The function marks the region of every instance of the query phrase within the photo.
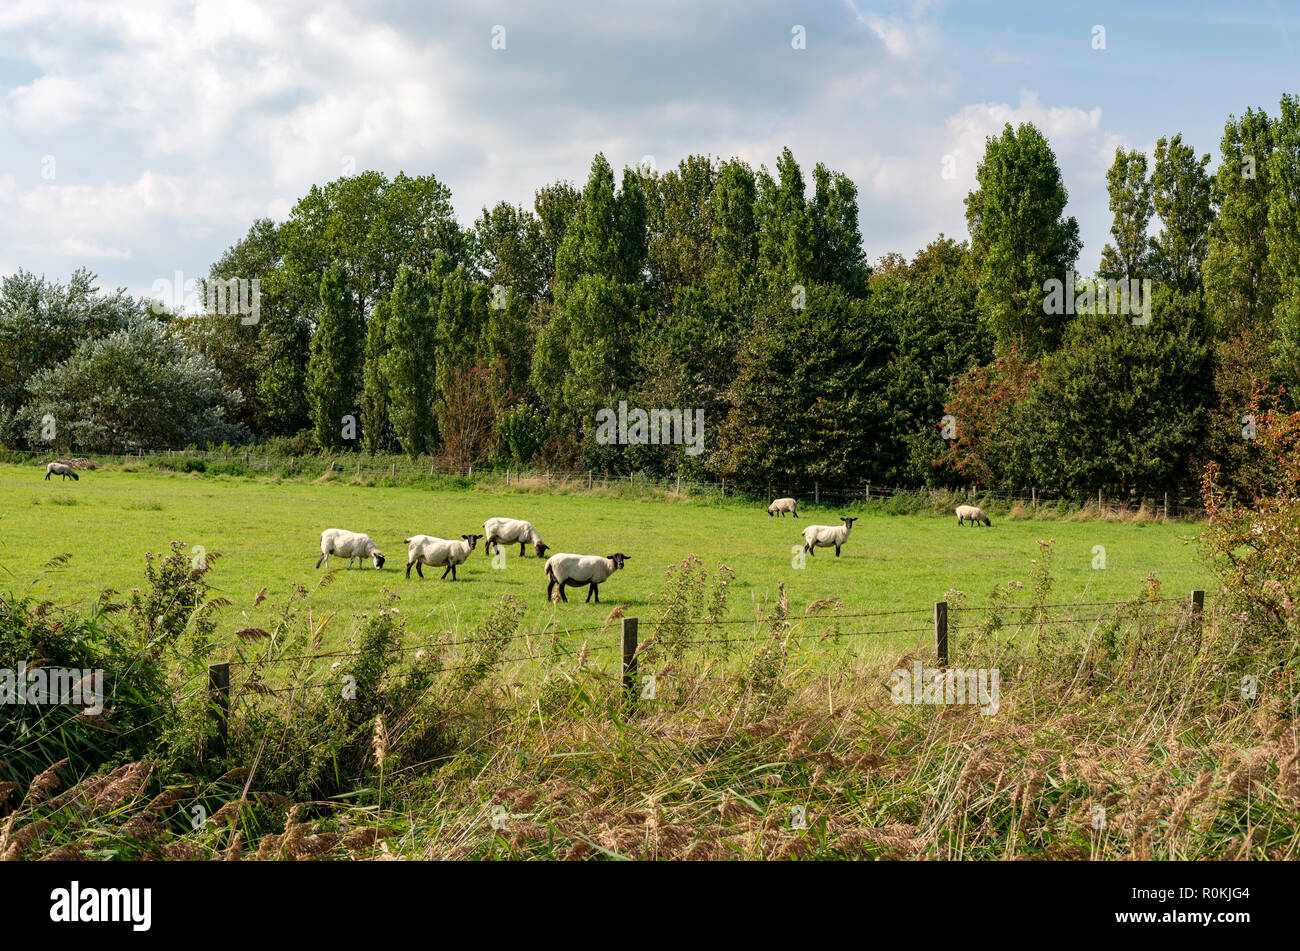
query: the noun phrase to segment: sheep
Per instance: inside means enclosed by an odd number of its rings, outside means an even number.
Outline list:
[[[59,462],[49,462],[46,467],[46,471],[45,480],[48,481],[53,474],[61,475],[65,479],[70,476],[75,481],[79,481],[79,477],[76,471],[69,465]]]
[[[811,525],[805,528],[802,532],[805,541],[804,551],[813,556],[815,547],[834,547],[838,558],[841,553],[841,546],[846,543],[850,533],[852,525],[857,519],[856,517],[841,517],[843,524],[839,526]]]
[[[962,505],[956,507],[955,511],[958,517],[958,525],[962,525],[965,520],[969,520],[973,526],[982,522],[985,526],[991,527],[991,522],[980,507],[972,505]]]
[[[386,558],[367,535],[340,529],[327,529],[321,533],[321,556],[315,566],[319,569],[323,563],[327,569],[329,555],[349,556],[348,569],[355,558],[360,566],[360,559],[367,557],[372,559],[375,569],[382,569]]]
[[[777,499],[772,502],[767,509],[769,516],[778,515],[782,518],[787,512],[798,518],[796,507],[797,503],[795,499],[787,497]]]
[[[604,556],[559,553],[550,557],[545,564],[545,574],[548,579],[547,600],[551,600],[554,589],[558,584],[560,600],[568,602],[564,590],[565,586],[577,586],[588,584],[589,588],[586,600],[589,604],[594,594],[596,603],[599,603],[598,587],[614,572],[623,568],[630,556],[620,553]]]
[[[406,576],[409,580],[411,568],[415,567],[420,578],[423,578],[422,565],[427,564],[433,567],[446,566],[441,579],[446,579],[449,572],[453,581],[457,580],[456,575],[456,566],[465,562],[482,536],[475,534],[461,535],[462,540],[449,540],[426,535],[417,535],[403,540],[408,544],[408,562],[406,568]]]
[[[526,521],[502,517],[493,517],[484,522],[485,556],[491,556],[495,551],[499,552],[501,543],[513,544],[517,542],[520,546],[520,557],[524,558],[526,544],[531,543],[538,558],[542,558],[549,546],[543,543],[540,536],[530,523]]]

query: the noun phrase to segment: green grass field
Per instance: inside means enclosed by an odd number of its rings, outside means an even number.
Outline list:
[[[710,571],[722,562],[736,572],[730,587],[730,613],[739,618],[772,601],[784,580],[794,615],[815,599],[839,598],[845,613],[925,609],[952,588],[966,593],[969,605],[980,604],[992,587],[1017,579],[1027,586],[1039,539],[1054,539],[1052,602],[1131,598],[1151,571],[1156,573],[1167,597],[1210,586],[1211,574],[1200,558],[1194,522],[995,520],[993,529],[958,527],[953,517],[884,514],[876,504],[851,511],[861,517],[841,558],[824,548],[800,570],[791,565],[802,525],[834,522],[840,508],[801,506],[801,520],[776,519],[753,503],[604,497],[586,494],[555,495],[529,491],[447,490],[294,482],[107,470],[86,473],[79,483],[43,480],[43,471],[32,466],[0,465],[0,589],[35,591],[58,604],[88,603],[107,586],[126,592],[142,583],[145,551],[161,551],[173,539],[223,555],[209,579],[233,605],[221,618],[232,629],[264,622],[295,582],[312,588],[323,572],[315,569],[321,529],[339,527],[369,533],[389,558],[385,569],[341,571],[333,584],[312,593],[313,606],[347,615],[375,608],[385,587],[397,593],[410,630],[424,632],[463,627],[482,618],[500,594],[513,594],[528,602],[527,628],[599,625],[618,604],[630,615],[650,618],[668,566],[696,553]],[[480,544],[454,584],[428,568],[424,580],[404,578],[406,536],[421,533],[449,537],[481,531],[484,518],[499,515],[527,518],[556,552],[627,553],[632,559],[601,588],[602,604],[583,604],[586,588],[571,588],[569,604],[547,604],[541,562],[510,549],[503,569],[494,570]],[[73,556],[64,566],[46,571],[41,566],[64,552]],[[1105,547],[1105,570],[1093,569],[1095,545]],[[254,609],[255,596],[265,586],[268,599]]]

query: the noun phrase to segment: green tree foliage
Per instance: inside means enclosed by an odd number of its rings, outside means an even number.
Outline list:
[[[1198,324],[1196,302],[1167,292],[1157,299],[1151,325],[1134,325],[1129,317],[1104,313],[1081,315],[1070,328],[1061,349],[1042,360],[1040,378],[1008,427],[1017,442],[1010,455],[1019,481],[1027,475],[1036,482],[1085,499],[1102,490],[1112,498],[1148,497],[1186,486],[1196,455],[1201,452],[1212,394],[1211,352]]]
[[[352,307],[353,299],[347,284],[344,269],[337,264],[326,269],[321,281],[319,319],[311,341],[306,383],[313,427],[318,444],[324,448],[338,448],[346,445],[343,434],[343,417],[357,415],[362,381],[362,361],[365,331]]]
[[[582,208],[582,196],[580,191],[567,182],[558,182],[539,190],[535,194],[534,209],[540,228],[540,256],[545,277],[545,286],[548,299],[553,298],[556,265],[559,249],[571,225],[580,215]]]
[[[872,278],[870,307],[889,324],[896,342],[890,365],[889,402],[893,409],[894,436],[879,446],[885,479],[892,483],[933,484],[954,475],[948,465],[949,447],[942,437],[940,426],[949,384],[976,364],[986,364],[993,357],[993,341],[976,308],[971,258],[967,245],[941,235],[907,263],[899,255],[888,259]]]
[[[1101,278],[1109,280],[1143,279],[1152,276],[1146,271],[1152,247],[1147,232],[1154,209],[1146,155],[1117,147],[1114,160],[1107,174],[1109,206],[1113,216],[1111,233],[1116,243],[1104,246],[1098,274]]]
[[[281,261],[278,225],[269,218],[255,220],[244,238],[226,250],[210,269],[208,281],[202,282],[206,302],[210,280],[236,280],[259,282],[258,313],[254,321],[250,315],[211,312],[206,309],[190,318],[192,344],[212,360],[230,386],[239,390],[245,396],[237,418],[252,430],[262,431],[270,428],[270,416],[260,400],[259,379],[263,356],[262,328],[273,322],[280,325],[272,316],[277,310],[276,277]]]
[[[490,288],[500,287],[505,291],[528,302],[540,300],[545,292],[549,278],[549,264],[546,257],[543,227],[538,218],[527,209],[501,202],[489,210],[485,209],[475,225],[471,240],[475,267],[483,282]]]
[[[122,289],[107,295],[100,295],[95,275],[84,269],[75,270],[67,286],[21,270],[4,278],[0,288],[0,444],[11,445],[22,440],[21,428],[15,425],[17,415],[28,395],[27,384],[33,375],[66,359],[83,342],[110,334],[145,314],[145,308]]]
[[[814,194],[807,206],[808,227],[811,243],[810,278],[816,282],[836,284],[855,297],[866,297],[870,272],[862,246],[856,185],[844,174],[832,171],[819,161],[814,170]]]
[[[1000,136],[987,138],[985,154],[977,169],[977,189],[966,197],[966,214],[976,272],[978,307],[993,330],[1000,353],[1016,346],[1031,357],[1055,348],[1064,329],[1064,316],[1044,314],[1044,283],[1050,279],[1066,281],[1066,272],[1074,266],[1081,244],[1076,219],[1064,216],[1068,197],[1053,150],[1036,127],[1027,123],[1013,130],[1009,123]]]
[[[1293,386],[1300,381],[1300,99],[1292,94],[1282,97],[1273,135],[1274,148],[1268,162],[1269,183],[1267,244],[1270,266],[1276,271],[1279,295],[1276,307],[1278,326],[1276,354],[1279,369],[1285,381]]]
[[[1237,494],[1245,493],[1254,480],[1253,441],[1243,437],[1242,431],[1259,387],[1268,385],[1274,377],[1270,354],[1278,282],[1268,252],[1269,157],[1272,151],[1272,122],[1262,110],[1247,109],[1240,118],[1228,117],[1220,144],[1221,162],[1212,182],[1212,202],[1218,213],[1211,227],[1203,274],[1204,301],[1216,348],[1214,365],[1217,411],[1211,414],[1207,430],[1206,454],[1221,463],[1222,480]]]
[[[107,336],[84,340],[67,359],[32,376],[26,386],[29,399],[18,417],[30,444],[97,452],[127,452],[145,448],[182,448],[190,444],[204,445],[239,441],[245,436],[240,426],[227,422],[239,400],[239,393],[227,390],[213,362],[184,344],[177,331],[153,319],[140,317]],[[47,441],[42,437],[48,416],[55,423],[54,439]]]
[[[1269,264],[1267,237],[1268,230],[1269,160],[1272,150],[1272,122],[1262,110],[1247,109],[1240,119],[1228,117],[1220,144],[1221,162],[1212,183],[1212,200],[1217,213],[1211,227],[1203,273],[1205,301],[1208,315],[1217,334],[1223,338],[1248,329],[1259,331],[1269,329],[1277,293],[1276,276]]]
[[[775,179],[764,166],[758,173],[755,215],[758,230],[757,247],[759,266],[767,280],[774,286],[789,288],[793,285],[806,285],[811,279],[813,268],[814,240],[811,221],[807,212],[806,188],[803,173],[787,146],[777,161]]]
[[[1181,293],[1199,293],[1202,266],[1208,248],[1210,225],[1213,217],[1210,180],[1206,172],[1209,159],[1208,153],[1197,159],[1194,150],[1183,142],[1180,134],[1169,140],[1162,138],[1157,141],[1151,183],[1153,205],[1163,227],[1155,242],[1153,257],[1159,282]]]
[[[891,409],[886,398],[891,342],[888,327],[858,298],[833,285],[809,286],[806,307],[795,310],[784,292],[774,290],[756,312],[752,328],[737,358],[737,369],[729,400],[733,407],[718,436],[729,477],[757,489],[789,479],[841,477],[848,472],[859,478],[881,478],[882,468],[875,450],[888,432]]]
[[[714,250],[713,267],[709,275],[709,282],[734,296],[751,284],[757,271],[758,253],[758,229],[756,215],[757,189],[754,173],[747,164],[736,158],[720,165],[710,200],[711,237]]]
[[[431,451],[436,443],[435,390],[437,347],[437,320],[431,276],[402,265],[399,269],[392,292],[381,305],[386,350],[381,358],[381,371],[387,390],[388,414],[395,437],[402,450],[412,456]]]
[[[650,290],[660,310],[670,310],[677,289],[702,284],[713,265],[714,253],[713,193],[717,172],[709,157],[693,155],[682,160],[677,167],[661,175],[641,175],[641,190],[646,195],[647,213],[647,262]]]
[[[387,328],[386,323],[389,311],[386,301],[380,301],[376,307],[367,326],[361,402],[361,442],[366,451],[372,454],[390,450],[395,443],[389,416],[387,381],[383,371],[382,359],[387,351]]]

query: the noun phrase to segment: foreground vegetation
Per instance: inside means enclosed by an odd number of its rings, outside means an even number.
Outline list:
[[[1295,644],[1225,611],[1198,622],[1185,608],[1159,600],[1155,586],[1094,622],[1079,624],[1040,606],[1051,585],[1043,558],[1026,602],[1012,610],[999,597],[957,609],[953,624],[967,631],[954,664],[1001,671],[998,708],[895,704],[890,693],[890,672],[934,659],[927,650],[861,656],[845,649],[779,598],[765,614],[758,636],[740,637],[715,622],[729,579],[689,559],[668,575],[652,636],[643,636],[639,670],[655,674],[655,688],[630,705],[611,654],[585,649],[565,653],[553,640],[519,637],[520,605],[505,596],[479,626],[455,637],[414,637],[389,602],[353,622],[348,654],[307,661],[320,622],[305,592],[267,635],[240,644],[228,748],[219,754],[205,717],[200,643],[207,581],[179,552],[163,564],[143,601],[81,620],[86,643],[131,642],[149,662],[114,678],[119,697],[169,659],[175,666],[157,716],[135,715],[119,700],[105,730],[65,714],[58,731],[44,722],[7,741],[5,766],[15,778],[0,786],[0,853],[6,858],[971,858],[1296,858],[1299,849],[1300,765],[1295,739]],[[27,602],[6,602],[0,619],[7,645],[40,643],[70,617]],[[159,627],[148,619],[161,600],[191,606]],[[269,677],[288,668],[292,687],[269,687]]]

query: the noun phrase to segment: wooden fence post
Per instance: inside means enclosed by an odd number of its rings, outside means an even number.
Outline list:
[[[815,481],[814,486],[814,504],[819,504],[819,482]]]
[[[1164,494],[1164,518],[1167,520],[1169,516],[1169,504],[1168,493],[1167,490]]]
[[[588,475],[588,489],[590,490],[593,485],[593,475],[591,470],[589,470]]]
[[[681,491],[681,475],[679,470],[676,477],[676,492],[680,497]]]
[[[634,706],[638,698],[638,692],[636,684],[637,664],[636,654],[638,639],[638,619],[624,617],[621,623],[623,685],[626,692],[629,703]]]
[[[229,662],[220,662],[209,665],[209,721],[215,724],[217,733],[209,748],[210,754],[214,757],[225,756],[228,734],[229,694]]]
[[[1102,490],[1100,487],[1098,490],[1098,499],[1097,503],[1098,513],[1100,514],[1102,510],[1103,502],[1102,494]]]
[[[1191,617],[1193,625],[1199,630],[1203,620],[1204,602],[1204,590],[1198,589],[1191,590]]]
[[[934,605],[934,626],[936,653],[938,658],[938,664],[943,667],[948,666],[948,606],[946,601],[936,601]]]
[[[866,501],[870,502],[871,494],[871,483],[868,482],[866,489]]]

